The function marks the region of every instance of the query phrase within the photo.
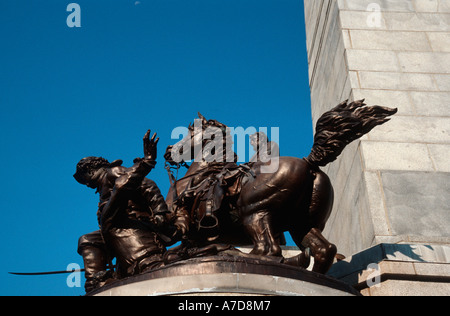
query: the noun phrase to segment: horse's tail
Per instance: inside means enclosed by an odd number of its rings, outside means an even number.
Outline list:
[[[366,106],[363,100],[350,103],[346,100],[331,110],[323,114],[318,121],[316,127],[316,133],[314,137],[314,142],[312,150],[309,156],[305,158],[310,164],[318,167],[327,165],[327,164],[336,160],[346,146],[353,141],[361,137],[372,130],[375,126],[383,124],[390,120],[388,117],[397,113],[397,109],[378,106]]]

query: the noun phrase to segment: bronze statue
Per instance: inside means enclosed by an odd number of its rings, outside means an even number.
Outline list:
[[[97,214],[100,230],[83,236],[79,240],[78,252],[84,257],[86,282],[85,287],[87,292],[106,283],[108,279],[121,278],[141,273],[162,265],[166,246],[173,243],[170,237],[175,233],[175,228],[168,223],[170,213],[157,185],[145,177],[155,167],[157,151],[156,147],[159,139],[155,139],[156,133],[150,140],[148,131],[144,137],[144,158],[135,159],[135,164],[130,168],[123,167],[120,160],[109,163],[106,159],[98,157],[90,157],[82,159],[78,164],[74,178],[80,183],[96,190],[101,195]],[[116,268],[112,269],[111,260],[116,257]]]
[[[320,168],[335,160],[349,143],[369,132],[376,126],[386,123],[398,110],[377,106],[368,106],[362,100],[349,103],[345,101],[321,116],[317,123],[313,147],[308,157],[302,159],[291,157],[279,157],[277,144],[269,141],[264,133],[256,133],[250,138],[256,154],[248,163],[238,164],[237,155],[233,151],[230,130],[226,125],[215,120],[208,120],[199,113],[200,127],[189,126],[187,136],[175,146],[169,146],[164,156],[167,170],[189,167],[186,175],[177,181],[170,172],[171,187],[165,200],[156,184],[146,177],[156,164],[158,138],[147,131],[144,137],[144,157],[135,159],[133,167],[123,168],[121,159],[111,162],[101,157],[86,157],[78,163],[74,177],[79,183],[96,190],[100,197],[97,215],[100,229],[79,238],[78,252],[83,257],[86,280],[85,289],[89,292],[115,280],[152,271],[163,266],[188,259],[215,255],[242,260],[270,261],[302,268],[309,267],[311,255],[314,259],[313,271],[324,274],[329,270],[337,253],[336,246],[326,240],[322,233],[333,206],[333,189],[328,177]],[[280,245],[284,243],[284,234],[287,230],[303,253],[293,258],[283,258]],[[188,161],[194,159],[190,166],[183,161],[174,159],[174,149],[181,149],[189,151]],[[253,248],[248,256],[233,247],[252,244]],[[14,274],[39,275],[61,273],[65,271]],[[171,246],[180,240],[180,245],[167,251],[166,247]],[[266,169],[275,162],[276,169]],[[195,150],[198,145],[201,150]]]
[[[283,232],[288,231],[297,245],[304,253],[297,258],[286,259],[286,263],[304,266],[308,264],[309,253],[315,258],[313,270],[325,274],[331,266],[337,251],[335,246],[324,238],[322,232],[331,213],[333,202],[333,188],[327,175],[319,169],[336,159],[347,145],[367,133],[375,127],[388,121],[388,116],[395,114],[398,110],[377,106],[367,107],[363,100],[350,103],[345,101],[323,115],[317,123],[312,152],[307,158],[279,157],[277,171],[270,173],[261,172],[265,162],[255,162],[238,166],[224,158],[231,156],[227,150],[223,150],[223,162],[209,161],[199,152],[184,177],[173,183],[166,200],[167,204],[177,215],[176,226],[193,245],[206,245],[212,243],[223,243],[237,245],[246,243],[249,236],[254,246],[251,253],[255,255],[280,257],[281,253],[280,243]],[[194,153],[195,140],[202,139],[201,145],[204,149],[213,140],[199,136],[210,128],[217,128],[221,130],[225,139],[229,138],[226,125],[214,120],[207,120],[199,114],[202,124],[200,131],[190,126],[188,136],[180,142],[179,147],[190,147]],[[173,164],[177,164],[170,159],[172,146],[165,156]],[[213,231],[209,234],[204,231],[209,227]]]
[[[231,147],[231,135],[226,125],[215,120],[208,120],[199,114],[201,125],[200,129],[189,126],[189,134],[175,146],[169,146],[165,155],[167,170],[185,165],[189,170],[179,181],[171,175],[171,187],[165,201],[156,184],[146,177],[155,166],[158,140],[155,135],[150,139],[150,130],[144,135],[144,158],[135,160],[131,168],[122,167],[122,161],[118,160],[110,163],[105,159],[97,157],[84,158],[78,164],[74,177],[78,182],[96,190],[100,195],[98,218],[100,230],[80,237],[79,252],[84,258],[87,292],[104,284],[110,279],[119,278],[140,274],[173,262],[206,255],[215,255],[221,252],[233,255],[239,253],[232,246],[253,244],[252,255],[303,268],[309,266],[310,256],[314,257],[314,272],[326,273],[333,262],[338,249],[321,235],[333,206],[333,189],[328,177],[319,168],[335,160],[349,143],[367,133],[376,126],[384,123],[398,110],[377,106],[368,107],[363,101],[349,103],[345,101],[323,115],[317,123],[312,152],[307,158],[279,157],[277,144],[268,141],[266,134],[256,134],[251,138],[257,156],[248,163],[237,165],[237,157]],[[286,230],[290,233],[297,246],[304,252],[295,258],[282,258],[281,248]],[[193,154],[186,160],[195,159],[189,167],[185,162],[173,160],[175,148],[188,148]],[[273,162],[258,159],[260,151],[269,154],[272,160],[276,160],[277,169],[267,173],[265,167]],[[215,137],[205,137],[212,129],[226,141],[212,148],[211,143],[216,141]],[[179,247],[167,251],[166,247],[180,240]],[[112,267],[110,260],[116,257],[116,266]],[[201,151],[193,150],[199,143]]]

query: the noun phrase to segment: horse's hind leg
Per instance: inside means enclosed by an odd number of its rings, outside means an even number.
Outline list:
[[[334,195],[331,183],[327,175],[320,171],[314,171],[314,177],[313,188],[307,218],[302,219],[297,219],[296,223],[300,225],[296,230],[291,230],[291,234],[297,244],[300,248],[310,248],[311,254],[314,259],[313,271],[325,274],[330,268],[334,261],[337,250],[336,246],[328,241],[322,234],[323,230],[332,210]]]
[[[313,271],[324,274],[330,269],[336,255],[337,249],[335,245],[331,243],[324,237],[319,229],[314,228],[303,238],[302,245],[306,248],[310,248],[312,255],[314,259]]]
[[[254,244],[254,247],[251,254],[273,256],[281,256],[281,248],[278,241],[274,237],[270,216],[268,211],[261,211],[253,214],[248,215],[243,219],[243,223],[252,240]]]

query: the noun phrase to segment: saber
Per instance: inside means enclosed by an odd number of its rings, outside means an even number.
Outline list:
[[[46,275],[61,274],[67,274],[77,272],[83,272],[86,270],[84,269],[78,269],[74,270],[67,270],[59,271],[41,272],[30,272],[32,273],[25,272],[27,273],[21,272],[8,272],[8,273],[13,275],[30,276]]]

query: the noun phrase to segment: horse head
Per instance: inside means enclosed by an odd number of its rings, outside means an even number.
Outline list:
[[[198,113],[199,118],[194,120],[194,124],[190,123],[187,129],[188,131],[187,135],[180,141],[171,148],[172,157],[174,161],[180,162],[193,160],[199,162],[199,161],[214,162],[228,162],[235,161],[234,154],[232,147],[233,142],[229,128],[224,124],[216,120],[207,120],[202,114]]]

